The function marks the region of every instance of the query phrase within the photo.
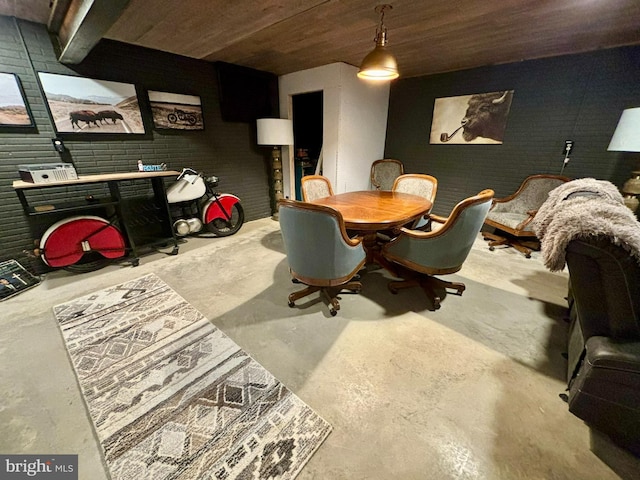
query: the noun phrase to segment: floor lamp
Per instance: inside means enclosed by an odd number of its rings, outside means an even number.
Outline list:
[[[271,182],[272,218],[278,221],[278,201],[284,197],[283,192],[283,167],[281,152],[281,145],[294,145],[293,128],[292,120],[287,119],[265,118],[263,119],[257,119],[257,141],[258,145],[273,146],[271,154],[272,158],[271,165]]]
[[[635,152],[640,152],[640,107],[625,109],[621,116],[608,148],[609,151]],[[640,194],[640,170],[636,170],[632,172],[632,178],[626,181],[621,189],[625,203],[631,210],[635,212],[640,204],[638,197]]]

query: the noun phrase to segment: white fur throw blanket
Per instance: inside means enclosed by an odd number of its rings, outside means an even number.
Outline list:
[[[533,230],[541,242],[542,259],[546,267],[553,271],[563,270],[565,263],[565,248],[572,239],[600,235],[605,235],[611,237],[612,242],[623,247],[640,262],[640,224],[631,210],[624,205],[622,196],[616,187],[610,182],[586,178],[567,182],[551,191],[548,198],[538,211],[531,225]]]

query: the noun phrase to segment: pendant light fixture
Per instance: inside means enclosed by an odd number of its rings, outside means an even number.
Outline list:
[[[395,79],[399,77],[396,59],[386,48],[387,42],[387,31],[384,25],[384,15],[386,10],[390,10],[394,7],[388,4],[384,4],[376,6],[374,11],[380,15],[380,23],[376,30],[375,42],[376,46],[363,60],[357,76],[362,79],[378,81],[387,81]]]

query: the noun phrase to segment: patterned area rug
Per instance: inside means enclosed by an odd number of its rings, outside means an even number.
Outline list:
[[[158,277],[151,274],[54,307],[54,312],[58,321],[111,475],[115,479],[293,479],[331,431],[331,426],[291,392]]]

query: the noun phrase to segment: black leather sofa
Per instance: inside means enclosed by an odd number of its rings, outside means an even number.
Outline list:
[[[636,456],[640,456],[640,263],[624,248],[614,243],[612,237],[601,235],[571,240],[566,247],[566,262],[570,276],[569,301],[570,322],[568,352],[568,398],[569,410],[592,428],[605,435],[613,442]]]

